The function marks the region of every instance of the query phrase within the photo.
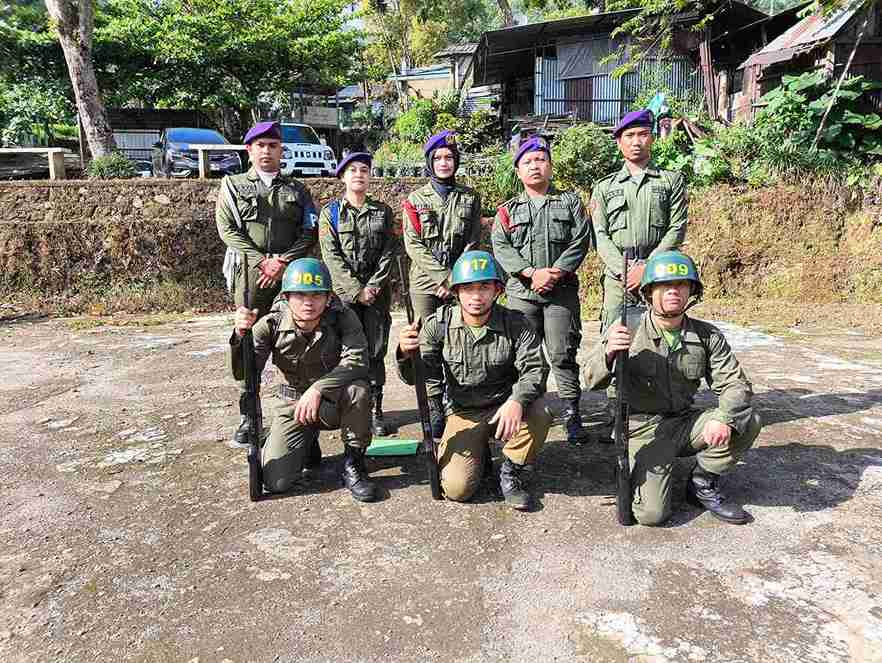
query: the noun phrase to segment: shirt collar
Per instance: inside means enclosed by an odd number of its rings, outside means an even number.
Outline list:
[[[700,342],[700,338],[691,320],[688,315],[684,315],[684,319],[680,329],[682,343],[689,342]],[[652,319],[651,311],[647,311],[643,318],[643,323],[647,336],[656,342],[663,337],[660,330]]]
[[[627,181],[632,177],[630,172],[627,167],[627,165],[623,163],[622,167],[618,173],[616,179],[619,183],[623,183]],[[659,173],[654,163],[650,160],[643,172],[648,177],[658,177]]]

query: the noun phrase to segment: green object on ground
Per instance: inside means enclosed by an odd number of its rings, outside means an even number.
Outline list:
[[[386,437],[374,437],[366,453],[367,456],[393,456],[416,455],[419,444],[419,440],[413,439],[405,439]]]

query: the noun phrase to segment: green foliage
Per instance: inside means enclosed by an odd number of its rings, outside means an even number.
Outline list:
[[[594,182],[620,167],[621,159],[617,145],[611,136],[598,125],[591,123],[572,126],[564,131],[552,147],[553,154],[554,180],[564,188],[577,188],[590,192]]]
[[[670,78],[672,70],[672,64],[658,63],[651,67],[643,67],[639,78],[640,84],[636,86],[632,81],[638,80],[635,74],[626,74],[623,81],[626,96],[634,97],[634,101],[631,106],[632,110],[647,108],[650,102],[657,92],[665,95],[665,101],[675,118],[687,117],[694,121],[701,121],[707,116],[704,107],[704,99],[700,90],[674,90],[670,85]]]
[[[289,93],[305,84],[337,84],[348,75],[359,52],[360,32],[346,28],[345,0],[311,0],[307,2],[278,2],[274,0],[163,0],[157,3],[140,0],[109,0],[98,4],[95,37],[95,59],[100,84],[109,105],[120,105],[133,99],[162,106],[198,108],[223,106],[237,108],[254,106],[259,93],[280,90]]]
[[[397,118],[394,127],[394,131],[397,136],[404,140],[416,143],[422,142],[428,139],[435,125],[437,113],[433,100],[421,99],[414,102],[411,107]]]
[[[484,215],[492,216],[495,212],[498,205],[518,195],[523,189],[522,185],[516,174],[513,164],[513,155],[509,150],[488,155],[484,158],[488,161],[487,166],[480,175],[472,176],[467,178],[468,185],[476,189],[481,197]]]
[[[407,68],[430,64],[434,59],[434,53],[449,44],[478,40],[483,32],[499,25],[496,8],[494,0],[450,0],[441,4],[427,0],[405,0],[385,4],[382,10],[371,0],[361,3],[367,32],[370,36],[366,60],[378,64],[372,73],[376,75],[383,70],[389,71],[403,62]]]
[[[484,151],[495,151],[501,148],[501,128],[498,118],[491,112],[484,110],[479,110],[460,121],[457,131],[460,148],[464,153],[473,154]]]
[[[94,158],[88,165],[86,169],[86,173],[89,179],[127,179],[137,177],[137,172],[133,163],[119,150],[103,156]]]
[[[380,167],[393,167],[397,166],[418,167],[424,163],[424,157],[421,144],[414,143],[404,140],[391,140],[383,143],[376,151],[373,156],[374,164]]]
[[[4,86],[0,84],[0,142],[7,144],[23,143],[33,136],[39,136],[48,141],[52,136],[52,125],[72,123],[74,117],[72,105],[54,80],[32,79]]]
[[[689,180],[692,175],[693,160],[690,148],[687,143],[683,132],[676,132],[667,138],[655,140],[652,147],[652,159],[655,165],[659,168],[683,173]]]
[[[782,179],[828,178],[857,182],[868,165],[882,160],[882,117],[861,107],[862,92],[878,89],[879,84],[865,81],[861,76],[845,81],[833,105],[816,151],[810,149],[824,113],[833,95],[835,83],[824,79],[820,72],[808,72],[797,76],[784,76],[781,86],[763,96],[766,106],[757,115],[752,125],[717,126],[712,134],[696,142],[691,157],[682,142],[675,149],[665,141],[658,141],[653,147],[653,158],[659,166],[680,170],[690,176],[693,184],[707,185],[719,182],[745,182],[753,186],[768,186]]]
[[[498,119],[493,113],[486,111],[477,111],[462,119],[454,114],[458,109],[458,95],[441,95],[432,100],[421,99],[414,102],[410,109],[400,115],[396,121],[394,131],[401,139],[415,143],[423,143],[429,136],[444,130],[456,131],[459,150],[465,154],[475,154],[488,151],[498,151],[501,147],[500,140],[501,130]]]

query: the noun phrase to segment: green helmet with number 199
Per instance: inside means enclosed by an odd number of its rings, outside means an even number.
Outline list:
[[[644,298],[649,302],[649,297],[646,291],[648,287],[656,283],[679,281],[690,281],[692,285],[691,295],[697,299],[701,299],[703,292],[703,285],[700,280],[694,261],[687,255],[678,251],[665,251],[650,258],[646,263],[640,285],[640,291]]]
[[[500,270],[493,256],[485,251],[474,250],[463,253],[453,266],[451,277],[451,287],[477,282],[494,280],[502,284],[504,283]]]
[[[281,292],[321,293],[331,291],[332,282],[330,274],[326,266],[320,261],[314,258],[300,258],[289,264],[285,271],[282,279]]]

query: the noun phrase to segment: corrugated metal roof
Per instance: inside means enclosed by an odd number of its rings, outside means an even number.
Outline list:
[[[854,4],[849,8],[843,8],[825,16],[819,12],[805,18],[793,26],[745,61],[739,68],[760,64],[764,65],[789,60],[795,56],[809,51],[833,39],[839,32],[854,16],[859,4]]]
[[[451,74],[451,69],[450,65],[445,64],[443,65],[435,65],[423,67],[416,67],[403,72],[399,75],[388,75],[387,80],[435,79],[448,78]]]
[[[450,45],[434,54],[435,59],[459,55],[467,55],[472,54],[476,51],[478,46],[477,42],[471,42],[467,43],[455,44]]]

